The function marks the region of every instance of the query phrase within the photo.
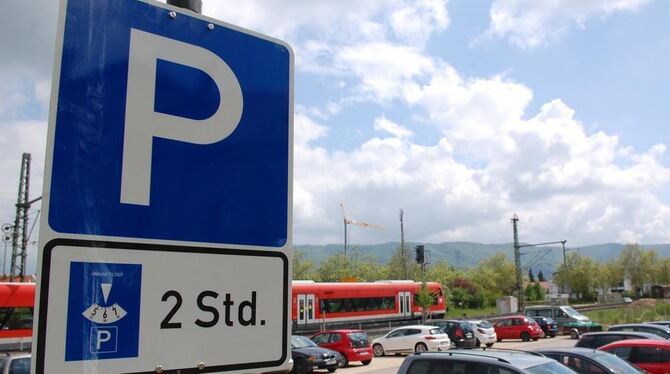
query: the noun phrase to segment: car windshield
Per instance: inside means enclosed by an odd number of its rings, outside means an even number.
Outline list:
[[[473,332],[471,325],[467,322],[462,322],[464,323],[460,323],[460,325],[465,332]]]
[[[574,371],[573,371],[567,367],[562,365],[557,362],[552,362],[536,366],[525,369],[526,372],[533,374],[574,374]]]
[[[318,345],[306,337],[300,336],[292,336],[291,339],[291,346],[292,348],[296,348],[313,347]]]
[[[582,316],[581,314],[571,307],[567,306],[562,307],[560,308],[565,312],[571,317],[578,317]]]
[[[530,324],[536,323],[536,321],[530,317],[526,317],[528,321],[529,325]]]
[[[484,329],[492,328],[492,325],[487,321],[482,321],[478,323],[477,322],[477,326],[481,328],[486,328]]]
[[[620,374],[638,374],[641,372],[633,367],[626,361],[613,354],[605,353],[600,353],[592,356],[592,360],[593,359],[604,366],[607,367],[615,373]]]

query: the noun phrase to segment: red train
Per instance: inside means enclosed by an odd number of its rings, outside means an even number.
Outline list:
[[[32,330],[34,306],[35,288],[35,283],[0,283],[0,349],[5,350],[16,350],[29,349],[32,341]]]
[[[363,283],[358,282],[328,283],[317,283],[313,281],[292,281],[292,317],[293,323],[299,326],[325,322],[339,322],[369,320],[397,320],[418,318],[421,314],[421,309],[416,303],[416,298],[421,288],[421,283],[410,281],[383,281]],[[440,283],[428,282],[427,287],[433,297],[433,303],[428,311],[433,318],[443,318],[446,307],[446,301]]]

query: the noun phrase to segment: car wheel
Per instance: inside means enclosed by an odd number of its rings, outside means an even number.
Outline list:
[[[364,360],[360,362],[364,365],[368,365],[370,364],[372,360]]]
[[[332,373],[336,371],[337,370],[337,366],[333,367],[328,367],[327,370],[329,373]]]
[[[381,344],[377,344],[373,345],[373,353],[375,357],[379,357],[384,356],[384,350]]]
[[[497,342],[501,342],[503,340],[501,338],[497,338]]]
[[[578,339],[579,337],[579,332],[575,329],[573,329],[570,331],[570,335],[572,339]]]
[[[428,350],[427,346],[423,343],[417,343],[414,350],[416,354],[417,353],[420,353],[425,352]]]
[[[487,348],[488,346],[489,348],[493,346],[495,344],[493,343],[487,343],[485,344]]]
[[[536,341],[540,338],[533,338],[533,341]]]
[[[343,353],[342,356],[343,360],[338,363],[338,367],[343,368],[345,368],[349,366],[349,361],[345,355]]]
[[[550,338],[555,338],[556,336],[556,334],[552,334],[551,333]]]
[[[301,358],[299,358],[295,360],[293,368],[293,372],[296,374],[307,374],[308,372],[307,364],[305,360]]]
[[[477,337],[475,345],[476,347],[480,347],[481,345],[481,343],[479,339]]]
[[[529,333],[525,332],[524,332],[520,335],[522,341],[526,342],[530,341],[531,337]]]

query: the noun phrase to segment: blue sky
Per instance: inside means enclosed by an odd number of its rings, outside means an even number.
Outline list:
[[[317,2],[264,0],[237,2],[204,0],[204,14],[288,41],[296,53],[295,121],[294,240],[297,244],[341,243],[342,237],[340,202],[344,203],[350,217],[384,226],[383,230],[351,228],[351,243],[399,241],[398,209],[405,209],[407,239],[414,241],[454,241],[511,242],[510,216],[519,214],[522,241],[566,240],[574,245],[608,242],[670,243],[670,119],[670,3],[666,0],[520,0],[321,1]],[[0,180],[0,213],[6,223],[13,219],[20,152],[34,153],[33,196],[40,195],[57,5],[35,0],[8,3],[9,10],[0,15],[0,45],[5,53],[0,63],[0,116],[3,175]]]

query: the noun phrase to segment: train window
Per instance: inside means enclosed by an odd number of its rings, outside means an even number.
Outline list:
[[[0,329],[4,330],[25,329],[31,329],[33,324],[33,308],[23,307],[6,307],[4,308],[0,308]]]
[[[383,297],[381,298],[364,298],[342,299],[322,299],[322,312],[327,313],[358,312],[363,311],[390,310],[395,308],[395,297]]]

